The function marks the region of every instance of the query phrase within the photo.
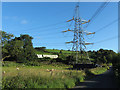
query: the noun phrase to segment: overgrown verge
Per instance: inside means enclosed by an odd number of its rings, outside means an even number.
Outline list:
[[[47,69],[42,69],[39,67],[34,68],[31,66],[32,67],[20,68],[20,70],[15,70],[14,66],[13,68],[9,67],[7,68],[11,68],[13,71],[13,72],[9,70],[4,73],[3,74],[2,84],[2,88],[72,88],[77,85],[80,83],[78,82],[84,82],[84,80],[89,79],[95,77],[95,74],[100,74],[106,71],[107,70],[104,66],[104,68],[101,67],[92,69],[78,70],[62,70],[57,68],[52,71],[51,69],[51,71],[47,71]],[[99,72],[99,73],[97,72],[98,70]]]
[[[19,73],[18,75],[11,77],[12,76],[3,77],[2,82],[3,82],[2,84],[2,88],[70,88],[74,87],[77,82],[80,82],[84,80],[84,73],[80,71],[76,72],[77,71],[71,71],[67,72],[47,72],[47,74],[43,75],[45,73],[40,73],[36,75],[36,73],[34,76],[33,72],[31,75],[29,72],[29,75],[25,75],[25,73],[23,77],[22,73]]]

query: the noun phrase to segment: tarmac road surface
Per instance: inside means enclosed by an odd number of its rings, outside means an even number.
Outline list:
[[[113,69],[111,67],[110,69],[105,72],[105,73],[99,75],[95,75],[97,76],[89,80],[83,81],[85,82],[80,82],[80,84],[79,85],[74,87],[73,89],[86,88],[119,88],[117,83],[116,82],[115,78],[114,77]]]

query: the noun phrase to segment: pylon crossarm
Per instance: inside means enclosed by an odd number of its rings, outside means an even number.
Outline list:
[[[73,30],[67,29],[69,30],[62,31],[63,33],[66,32],[71,31],[75,31]]]
[[[84,33],[82,32],[87,33],[85,31],[81,31],[78,33]]]
[[[65,22],[69,22],[73,20],[74,20],[74,16],[73,18]]]
[[[93,44],[95,43],[85,43],[85,45],[88,45]]]
[[[88,35],[95,34],[95,32],[91,33],[93,32],[89,32],[85,34]]]
[[[87,20],[82,20],[83,23],[80,24],[85,24],[90,22],[90,20],[86,21]]]
[[[67,29],[69,30],[66,31],[75,31],[73,30]]]
[[[65,42],[66,44],[73,43],[77,43],[73,41],[69,41],[71,42]]]
[[[68,31],[66,30],[67,31],[62,31],[63,33]]]
[[[88,22],[85,20],[80,20],[83,22]]]
[[[86,34],[87,35],[95,34],[95,32],[92,32],[84,31]]]

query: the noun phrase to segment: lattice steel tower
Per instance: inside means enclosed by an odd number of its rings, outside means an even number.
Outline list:
[[[68,29],[68,30],[62,32],[66,32],[70,31],[74,32],[74,36],[73,41],[67,42],[66,43],[66,44],[70,43],[74,43],[73,44],[72,50],[76,55],[75,59],[76,57],[76,63],[78,63],[78,62],[81,58],[82,63],[84,62],[82,61],[84,57],[88,58],[89,59],[87,52],[86,55],[87,56],[83,55],[83,52],[85,52],[86,46],[87,45],[92,44],[94,43],[85,43],[84,34],[88,35],[93,34],[95,34],[95,32],[91,33],[92,32],[88,32],[84,30],[83,31],[82,25],[90,22],[90,20],[86,21],[87,20],[83,20],[80,18],[79,9],[79,4],[78,2],[75,8],[75,16],[72,16],[74,17],[66,22],[74,21],[75,22],[74,25],[74,29],[72,30]]]

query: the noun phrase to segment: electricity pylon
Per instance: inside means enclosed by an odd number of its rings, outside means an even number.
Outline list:
[[[81,60],[83,60],[84,55],[83,57],[83,52],[85,52],[86,46],[87,45],[94,44],[92,43],[86,43],[84,38],[84,34],[88,35],[95,34],[95,32],[91,33],[92,32],[88,32],[84,30],[83,31],[82,25],[90,22],[90,20],[86,21],[87,20],[83,20],[80,18],[79,11],[79,2],[76,6],[75,11],[75,16],[71,19],[66,22],[74,21],[75,22],[74,25],[74,29],[73,30],[69,29],[65,31],[62,32],[66,32],[71,31],[74,33],[74,37],[72,41],[68,42],[66,42],[66,44],[73,43],[72,51],[75,53],[76,53],[76,63],[78,63],[79,59],[80,56]],[[86,56],[88,58],[89,58],[87,54]],[[83,64],[83,61],[82,62]]]

